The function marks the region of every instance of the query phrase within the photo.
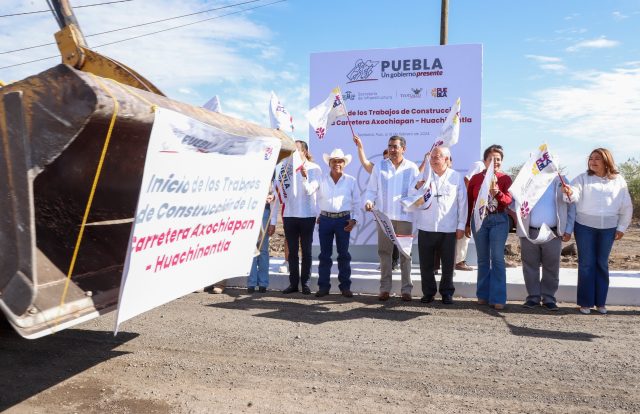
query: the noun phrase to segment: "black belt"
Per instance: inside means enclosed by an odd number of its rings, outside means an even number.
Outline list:
[[[530,229],[536,230],[540,231],[539,230],[542,228],[538,227],[529,226]],[[557,233],[557,227],[555,226],[553,227],[551,227],[550,230],[555,233],[556,231]]]
[[[334,213],[334,212],[321,211],[320,214],[320,215],[325,216],[331,218],[339,218],[344,217],[350,215],[350,211],[346,211]]]

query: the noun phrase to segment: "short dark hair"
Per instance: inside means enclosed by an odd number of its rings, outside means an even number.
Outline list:
[[[389,137],[389,141],[399,140],[403,148],[406,148],[406,140],[404,137],[396,135]]]
[[[483,160],[486,161],[488,157],[491,153],[496,152],[500,154],[502,159],[504,159],[504,155],[502,146],[494,144],[485,149],[483,156]]]

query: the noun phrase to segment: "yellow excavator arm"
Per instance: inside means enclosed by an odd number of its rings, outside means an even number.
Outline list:
[[[98,76],[112,79],[124,84],[159,95],[165,96],[155,85],[127,66],[115,60],[100,54],[88,48],[86,41],[68,0],[49,0],[61,30],[54,35],[62,58],[62,62],[82,71],[92,73]]]

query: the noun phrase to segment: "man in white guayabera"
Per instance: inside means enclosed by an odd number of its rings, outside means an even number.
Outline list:
[[[388,142],[389,158],[375,165],[368,183],[365,199],[365,209],[371,212],[374,208],[384,214],[390,219],[396,234],[403,235],[412,235],[412,226],[413,220],[412,213],[405,211],[400,200],[408,195],[409,188],[419,174],[419,170],[416,164],[404,158],[404,154],[406,150],[406,141],[404,137],[398,136],[392,136]],[[384,301],[389,299],[392,283],[392,256],[394,243],[387,236],[382,229],[378,227],[378,254],[380,259],[381,277],[379,300]],[[411,259],[401,254],[401,292],[403,301],[411,301],[412,282],[410,274],[411,268]]]

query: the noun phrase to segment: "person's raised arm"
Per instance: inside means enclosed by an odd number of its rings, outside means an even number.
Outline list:
[[[374,165],[366,156],[361,139],[357,135],[353,135],[353,140],[357,147],[358,155],[360,161],[364,169],[371,175]]]

